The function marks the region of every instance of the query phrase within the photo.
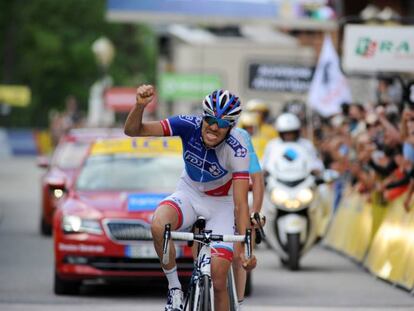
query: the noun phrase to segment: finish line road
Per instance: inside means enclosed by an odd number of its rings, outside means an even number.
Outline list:
[[[81,296],[56,296],[53,292],[53,238],[42,237],[39,232],[40,204],[40,178],[43,171],[36,166],[34,157],[22,158],[0,159],[0,311],[55,311],[110,311],[163,310],[166,299],[166,291],[155,284],[131,285],[93,285],[83,286]],[[414,310],[414,299],[407,291],[396,288],[374,277],[348,259],[319,246],[313,249],[302,261],[302,271],[290,272],[282,269],[275,254],[264,248],[257,250],[258,266],[253,273],[253,294],[245,300],[243,310],[280,311],[334,311],[357,310],[369,311],[380,310]]]

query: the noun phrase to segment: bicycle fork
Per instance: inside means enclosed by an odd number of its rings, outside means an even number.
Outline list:
[[[205,245],[203,245],[200,250],[198,258],[197,267],[200,274],[198,284],[197,282],[195,297],[201,298],[200,294],[201,284],[207,277],[208,282],[204,282],[204,286],[209,286],[209,288],[204,288],[205,291],[208,290],[210,294],[211,311],[214,311],[214,291],[211,280],[211,248]]]

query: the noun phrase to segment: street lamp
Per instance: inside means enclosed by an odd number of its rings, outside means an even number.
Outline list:
[[[115,48],[111,41],[105,37],[100,37],[92,43],[92,51],[94,54],[96,61],[100,67],[101,71],[101,75],[98,79],[92,86],[90,89],[88,108],[88,126],[93,127],[108,127],[113,125],[115,120],[114,112],[106,108],[104,104],[104,94],[107,89],[113,85],[113,78],[107,73],[110,65],[115,55]]]
[[[99,38],[93,42],[92,46],[92,50],[95,56],[97,62],[104,70],[105,73],[111,63],[115,55],[115,49],[112,43],[108,38],[104,37]]]

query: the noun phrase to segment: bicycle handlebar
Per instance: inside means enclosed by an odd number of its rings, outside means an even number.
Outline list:
[[[174,240],[190,241],[199,240],[204,240],[206,236],[210,240],[216,242],[216,241],[229,242],[245,242],[247,236],[243,235],[220,235],[212,234],[208,236],[209,235],[203,234],[196,234],[188,232],[171,232],[171,238]]]
[[[259,227],[255,229],[256,233],[256,244],[260,244],[262,240],[265,240],[266,236],[264,230],[263,231],[262,220],[260,214],[257,212],[256,211],[253,215],[253,219],[255,220]]]
[[[247,229],[245,235],[225,235],[211,234],[211,231],[205,231],[197,234],[189,232],[183,232],[171,231],[171,227],[170,223],[165,225],[163,248],[163,252],[162,263],[166,266],[169,262],[169,243],[170,237],[172,240],[191,241],[203,241],[226,242],[243,242],[247,244],[245,248],[245,252],[246,258],[251,258],[252,248],[251,235],[251,229]]]

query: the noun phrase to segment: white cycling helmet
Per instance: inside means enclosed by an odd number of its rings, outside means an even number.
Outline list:
[[[288,132],[299,131],[301,127],[301,124],[299,119],[295,114],[291,113],[282,113],[276,120],[274,125],[276,129],[279,133]]]
[[[237,121],[242,111],[241,107],[241,103],[239,99],[236,95],[231,93],[227,90],[217,90],[206,96],[203,102],[203,116],[211,116],[229,121],[233,126]]]

